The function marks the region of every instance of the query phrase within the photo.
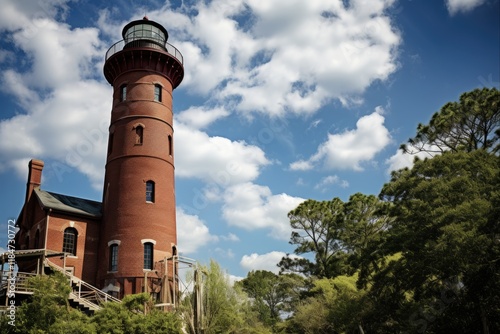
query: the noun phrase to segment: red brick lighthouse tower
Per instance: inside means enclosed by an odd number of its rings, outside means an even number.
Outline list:
[[[103,195],[103,216],[100,239],[97,281],[101,288],[120,297],[133,293],[147,291],[156,295],[158,301],[169,303],[174,288],[172,258],[176,253],[176,226],[174,170],[172,92],[181,82],[184,75],[182,54],[167,42],[168,36],[167,30],[161,25],[145,18],[128,23],[122,30],[123,40],[113,45],[107,52],[104,67],[104,75],[113,88],[113,100]]]

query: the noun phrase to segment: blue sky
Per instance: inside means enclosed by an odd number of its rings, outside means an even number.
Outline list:
[[[412,158],[398,152],[399,145],[415,134],[417,123],[424,123],[447,102],[457,100],[462,92],[482,87],[500,87],[499,0],[343,0],[276,0],[192,1],[174,2],[127,0],[118,1],[64,0],[33,1],[1,0],[0,25],[0,247],[7,243],[7,220],[17,218],[24,199],[28,160],[36,158],[46,161],[42,189],[95,200],[101,199],[111,102],[111,86],[105,81],[102,72],[104,54],[113,43],[121,39],[121,29],[127,22],[147,16],[165,26],[169,33],[169,42],[177,47],[184,55],[185,75],[183,83],[174,92],[177,223],[180,253],[205,263],[214,258],[233,276],[243,277],[252,269],[278,270],[276,264],[284,254],[292,251],[287,213],[305,199],[327,200],[336,197],[347,200],[353,193],[378,194],[393,169],[411,165]]]

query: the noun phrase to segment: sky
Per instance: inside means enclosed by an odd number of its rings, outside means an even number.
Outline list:
[[[112,97],[112,90],[102,73],[105,51],[121,38],[121,30],[126,23],[145,16],[163,25],[169,32],[169,41],[184,55],[185,78],[173,94],[178,246],[180,254],[206,264],[213,258],[234,278],[245,277],[250,270],[280,271],[276,265],[285,254],[293,252],[294,246],[289,244],[291,230],[287,213],[306,199],[327,200],[337,197],[344,201],[357,192],[377,195],[393,170],[411,165],[414,157],[402,154],[398,147],[416,134],[417,124],[424,123],[448,101],[457,101],[462,93],[480,87],[500,87],[500,12],[498,0],[219,0],[193,1],[129,0],[109,1],[87,0],[0,0],[0,247],[6,248],[8,219],[17,219],[24,201],[28,161],[33,158],[45,161],[41,189],[101,201],[102,189]]]

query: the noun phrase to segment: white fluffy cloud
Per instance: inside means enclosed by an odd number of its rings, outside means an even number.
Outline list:
[[[287,240],[290,238],[291,228],[287,216],[288,212],[297,207],[304,199],[283,194],[273,195],[268,187],[262,186],[247,182],[238,184],[227,188],[224,194],[223,217],[229,225],[236,226],[247,230],[264,229],[269,229],[272,237],[276,239]]]
[[[0,78],[3,91],[14,96],[24,113],[19,113],[0,122],[0,169],[11,168],[24,177],[27,172],[27,161],[32,158],[52,159],[57,162],[45,166],[44,177],[57,177],[61,182],[65,173],[74,168],[88,177],[94,187],[99,190],[102,186],[103,167],[105,157],[109,118],[109,112],[111,90],[108,84],[94,80],[96,64],[102,61],[103,47],[96,28],[74,29],[55,20],[63,18],[67,10],[66,1],[53,0],[44,2],[18,1],[7,1],[3,3],[0,15],[0,31],[4,29],[10,31],[12,38],[11,42],[25,55],[26,62],[22,72],[9,68],[5,69]],[[14,59],[7,58],[3,65],[9,67]]]
[[[481,5],[486,1],[484,0],[446,0],[446,5],[450,15],[454,15],[460,12],[466,13]]]
[[[424,148],[429,151],[434,153],[420,152],[412,154],[404,153],[402,150],[398,149],[396,153],[386,160],[385,162],[388,167],[387,172],[395,171],[404,168],[409,167],[407,168],[412,168],[416,157],[417,158],[422,159],[430,158],[434,156],[439,154],[439,150],[437,146],[425,145]],[[408,147],[411,149],[411,146]]]
[[[176,211],[178,246],[179,252],[183,254],[191,254],[195,252],[200,248],[207,245],[208,243],[217,241],[218,237],[211,234],[208,227],[206,225],[198,216],[186,214],[183,209],[178,207]]]
[[[279,272],[279,268],[277,265],[284,256],[286,256],[286,253],[277,251],[273,251],[265,254],[261,254],[253,253],[249,255],[244,255],[240,261],[240,265],[245,269],[249,271],[256,270],[265,270],[273,272],[277,274]]]
[[[239,237],[236,235],[232,233],[228,233],[227,235],[221,236],[221,238],[222,240],[235,242],[240,241]]]
[[[180,114],[176,130],[177,176],[199,178],[208,183],[224,183],[223,187],[256,179],[262,167],[270,163],[261,149],[243,142],[220,137],[210,137],[200,129],[229,114],[229,110],[259,112],[275,115],[287,113],[312,113],[329,100],[337,98],[344,103],[355,100],[374,80],[383,80],[396,70],[396,49],[400,43],[400,38],[386,12],[395,0],[352,1],[347,8],[342,1],[267,1],[239,0],[230,2],[215,0],[207,3],[201,2],[172,10],[169,4],[147,14],[169,27],[172,43],[182,50],[187,66],[183,87],[195,93],[208,94],[219,107],[210,109],[203,106],[193,107]],[[109,117],[111,88],[101,80],[102,57],[109,43],[101,41],[100,37],[117,38],[125,22],[109,21],[110,11],[103,10],[98,21],[99,28],[107,28],[100,36],[97,28],[73,28],[62,22],[69,9],[65,0],[52,0],[34,5],[27,1],[5,1],[0,14],[0,30],[9,30],[13,37],[12,43],[27,55],[28,62],[21,72],[7,68],[1,76],[2,88],[16,97],[24,112],[0,123],[0,139],[24,138],[16,142],[15,149],[0,146],[0,168],[18,168],[21,175],[25,174],[25,162],[32,157],[53,159],[68,167],[74,167],[90,179],[95,188],[101,188],[107,131],[102,131],[102,120]],[[84,133],[94,133],[93,143]]]
[[[332,175],[322,178],[318,184],[316,184],[314,188],[317,189],[324,191],[328,190],[330,186],[335,185],[343,188],[347,188],[349,185],[348,181],[340,179],[337,175]]]
[[[214,0],[209,2],[198,2],[193,6],[184,6],[174,12],[167,6],[152,12],[150,16],[162,23],[171,31],[172,41],[182,52],[187,65],[183,87],[208,96],[222,103],[230,103],[238,112],[256,112],[274,115],[283,115],[288,112],[301,114],[314,112],[331,99],[337,99],[345,104],[360,102],[361,93],[374,81],[387,79],[397,68],[397,47],[401,44],[401,39],[387,12],[395,0],[354,0],[346,7],[342,1],[311,0],[307,1],[294,0],[290,1],[271,0],[267,1],[239,0],[229,2],[222,0]]]
[[[361,117],[356,124],[356,129],[349,130],[336,134],[328,134],[328,139],[318,147],[317,152],[307,160],[299,160],[289,165],[292,170],[309,170],[322,163],[326,169],[346,169],[363,170],[361,163],[370,160],[390,143],[391,137],[389,131],[384,125],[383,109],[378,106],[372,114]]]
[[[224,108],[220,107],[211,109],[197,106],[196,107],[192,107],[179,113],[175,119],[190,127],[196,129],[201,129],[206,127],[217,120],[224,117],[228,116],[230,113]]]
[[[189,127],[177,121],[175,130],[176,168],[176,175],[180,177],[191,177],[200,179],[207,183],[212,183],[224,188],[232,184],[254,180],[259,174],[262,167],[270,163],[265,156],[264,152],[256,146],[250,145],[242,141],[232,141],[223,137],[211,137],[204,132]]]

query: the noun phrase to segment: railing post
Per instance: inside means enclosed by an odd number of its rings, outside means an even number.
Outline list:
[[[78,297],[80,300],[81,296],[81,281],[77,281],[79,282],[78,285],[79,288],[78,293]]]

